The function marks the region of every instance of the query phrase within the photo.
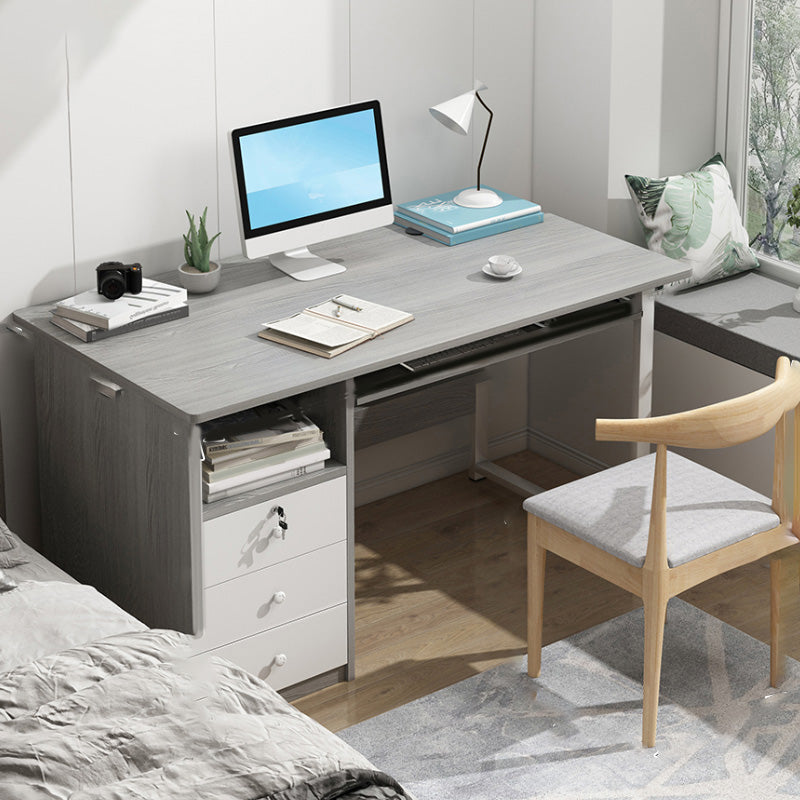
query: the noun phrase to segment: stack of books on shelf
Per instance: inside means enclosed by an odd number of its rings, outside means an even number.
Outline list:
[[[286,401],[262,406],[226,416],[202,425],[203,464],[203,500],[207,503],[322,470],[331,453],[324,441],[322,431],[293,403]]]
[[[452,200],[460,191],[453,191],[418,200],[397,205],[395,209],[395,225],[418,232],[450,246],[535,224],[544,220],[540,205],[494,189],[503,201],[500,205],[489,208],[468,208],[457,205]]]
[[[142,292],[135,294],[126,293],[116,300],[108,299],[95,290],[89,290],[58,302],[51,312],[51,322],[85,342],[90,342],[187,316],[189,311],[186,289],[150,279],[142,278]]]

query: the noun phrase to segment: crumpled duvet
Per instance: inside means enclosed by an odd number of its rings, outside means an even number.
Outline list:
[[[375,770],[364,756],[286,702],[266,684],[225,660],[212,658],[187,660],[183,636],[174,632],[147,630],[118,634],[52,654],[0,674],[0,799],[5,800],[162,800],[256,800],[327,800],[334,797],[396,799],[407,797],[392,779]]]

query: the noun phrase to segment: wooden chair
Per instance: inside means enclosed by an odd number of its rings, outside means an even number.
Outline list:
[[[530,677],[539,677],[541,661],[545,559],[549,550],[641,597],[645,608],[642,745],[652,747],[655,743],[664,623],[668,599],[716,575],[795,545],[800,531],[800,413],[800,363],[779,358],[774,383],[750,394],[682,413],[647,419],[596,420],[597,439],[656,444],[656,452],[529,498],[523,503],[528,515],[528,670]],[[775,436],[773,493],[770,499],[668,450],[667,446],[694,448],[723,448],[753,439],[774,428]],[[788,560],[774,556],[771,562],[771,642],[770,681],[774,687],[782,679],[784,660],[781,641],[781,595],[799,588],[784,579],[791,571]],[[793,469],[793,516],[788,515],[784,489],[785,446],[787,415],[793,409],[795,416],[791,461]]]

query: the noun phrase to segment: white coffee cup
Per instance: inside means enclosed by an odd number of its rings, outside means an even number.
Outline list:
[[[519,268],[518,262],[511,255],[492,255],[488,260],[490,270],[497,275],[505,275]]]

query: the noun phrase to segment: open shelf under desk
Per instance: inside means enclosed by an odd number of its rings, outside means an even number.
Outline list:
[[[287,493],[301,490],[346,474],[346,466],[330,458],[322,470],[303,476],[290,478],[284,481],[278,482],[231,497],[221,499],[207,503],[203,503],[203,521],[208,521]]]
[[[449,417],[472,414],[472,463],[468,473],[473,480],[489,479],[526,498],[543,489],[495,463],[488,457],[491,377],[486,368],[503,361],[525,356],[538,350],[641,319],[642,313],[631,299],[627,297],[605,303],[540,324],[528,325],[505,337],[488,337],[467,347],[444,351],[440,364],[435,353],[417,373],[406,364],[392,366],[355,379],[355,431],[357,447],[372,445],[395,436],[410,433],[443,421],[445,410]]]

